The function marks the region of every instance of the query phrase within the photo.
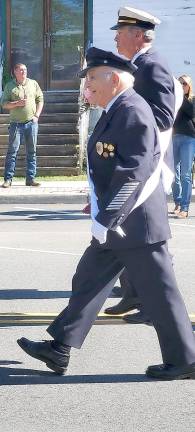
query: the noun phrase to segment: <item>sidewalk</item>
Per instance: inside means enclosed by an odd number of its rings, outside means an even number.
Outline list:
[[[37,187],[28,187],[24,185],[24,182],[15,180],[13,180],[12,186],[7,189],[3,189],[0,185],[0,204],[17,204],[21,203],[26,204],[56,204],[60,203],[65,204],[86,204],[89,191],[88,181],[42,181],[41,186]],[[192,202],[195,202],[195,188],[193,188],[192,193]],[[171,194],[168,198],[168,202],[172,202],[172,197]]]
[[[0,186],[0,204],[13,204],[18,203],[29,204],[40,204],[44,203],[53,204],[57,203],[72,204],[83,204],[87,203],[87,197],[89,192],[88,181],[42,181],[41,186],[37,187],[29,187],[24,185],[24,181],[13,180],[11,188],[5,189]]]

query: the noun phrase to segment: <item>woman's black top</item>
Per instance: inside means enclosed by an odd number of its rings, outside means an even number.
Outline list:
[[[186,99],[188,98],[184,96],[183,102],[181,107],[178,112],[174,123],[173,130],[174,135],[177,134],[181,134],[193,137],[195,138],[195,119],[194,115],[195,109],[195,98],[191,99],[192,100]]]

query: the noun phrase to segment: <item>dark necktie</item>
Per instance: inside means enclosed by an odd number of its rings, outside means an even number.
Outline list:
[[[107,113],[106,112],[104,109],[99,120],[100,121],[102,122],[105,118]]]
[[[99,119],[96,124],[95,129],[98,127],[104,122],[106,115],[107,114],[105,110],[104,110],[101,115]]]

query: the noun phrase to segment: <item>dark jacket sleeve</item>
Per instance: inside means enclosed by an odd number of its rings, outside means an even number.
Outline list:
[[[156,130],[150,116],[144,115],[143,110],[139,111],[139,109],[130,107],[129,109],[117,111],[117,115],[113,119],[115,130],[121,131],[117,144],[115,165],[111,181],[108,188],[98,201],[98,206],[100,210],[96,218],[97,221],[109,229],[115,230],[118,225],[121,225],[128,216],[144,186],[146,181],[150,176],[154,168],[155,163],[159,158],[159,146],[155,152],[154,148],[157,141]]]
[[[173,78],[163,65],[159,63],[155,62],[147,62],[142,71],[142,77],[144,81],[143,90],[144,91],[140,92],[138,87],[134,86],[135,90],[144,97],[144,98],[149,104],[152,110],[158,126],[161,131],[166,130],[173,126],[174,121],[175,107],[174,85]]]

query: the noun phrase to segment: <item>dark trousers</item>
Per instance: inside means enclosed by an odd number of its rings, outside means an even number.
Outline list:
[[[68,305],[53,322],[46,331],[56,340],[76,348],[80,348],[83,342],[95,320],[98,313],[112,289],[114,283],[117,279],[122,268],[126,267],[130,279],[133,283],[146,313],[152,321],[158,336],[162,355],[163,363],[178,365],[190,364],[195,362],[195,340],[190,321],[183,301],[177,287],[170,256],[168,252],[166,242],[161,242],[141,248],[122,250],[106,250],[102,247],[90,245],[85,252],[79,263],[72,282],[72,295]]]
[[[129,275],[127,270],[125,268],[122,273],[119,277],[121,287],[122,291],[122,296],[125,297],[127,296],[128,298],[131,297],[134,299],[134,298],[138,298],[137,294],[134,287],[132,283],[129,279]]]

